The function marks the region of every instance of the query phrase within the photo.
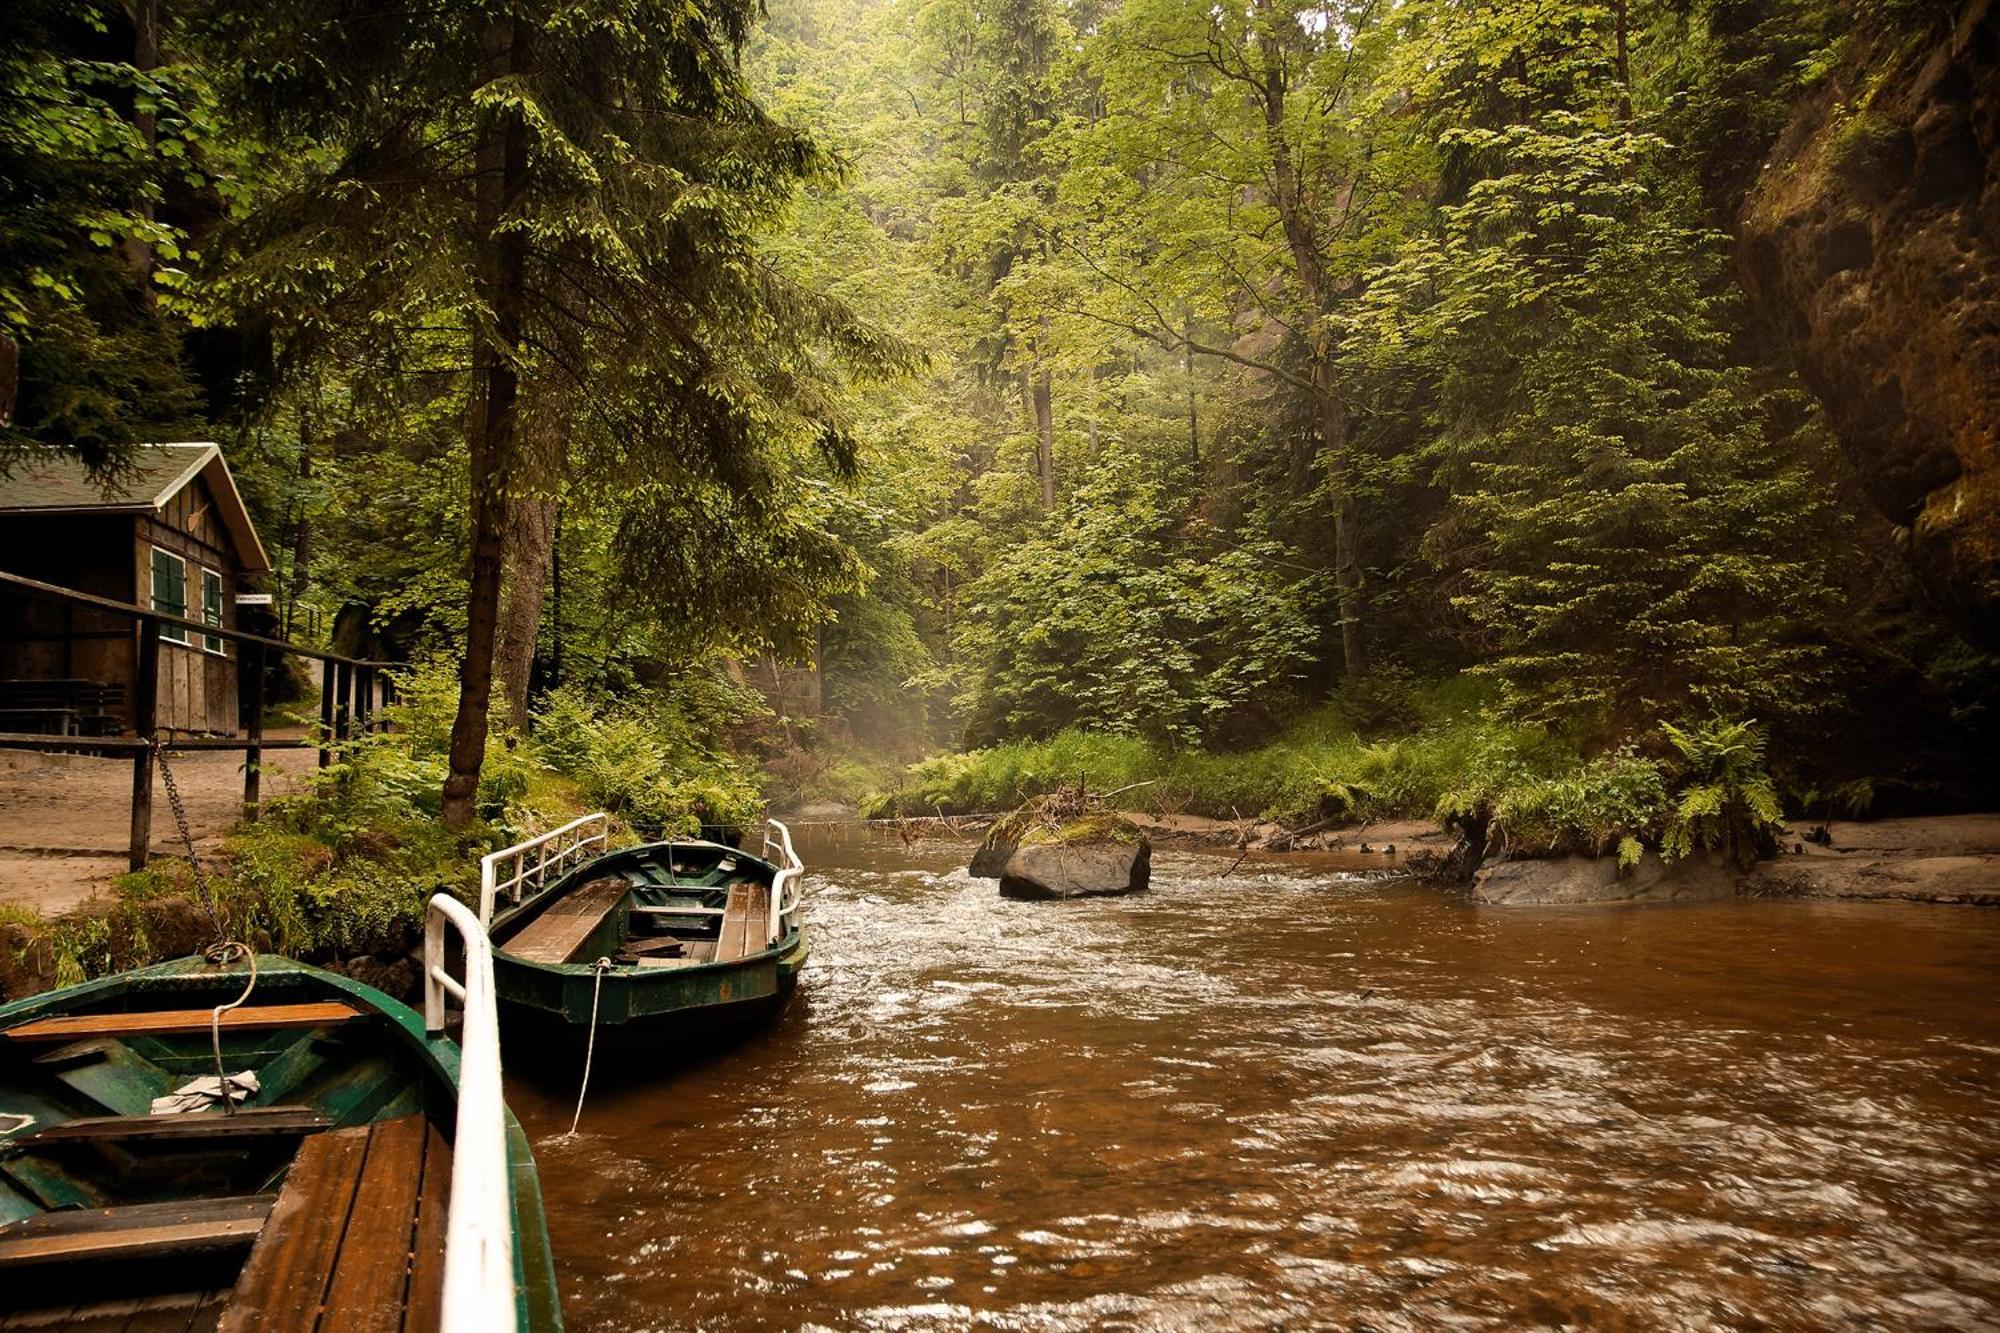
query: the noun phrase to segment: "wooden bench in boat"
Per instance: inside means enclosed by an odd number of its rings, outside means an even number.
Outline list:
[[[55,1124],[6,1145],[6,1152],[38,1149],[55,1144],[88,1142],[153,1143],[172,1145],[273,1136],[305,1136],[328,1129],[334,1122],[310,1107],[294,1106],[239,1108],[231,1114],[220,1111],[167,1115],[138,1115],[80,1118]]]
[[[730,887],[714,957],[716,961],[732,961],[763,952],[769,945],[769,891],[767,886],[754,883],[738,883]]]
[[[386,1333],[437,1328],[441,1306],[445,1220],[450,1186],[451,1152],[434,1126],[419,1114],[320,1134],[303,1143],[217,1325],[222,1333],[336,1333]]]
[[[62,1263],[122,1261],[251,1248],[279,1196],[264,1194],[52,1212],[0,1228],[0,1274],[23,1267]]]
[[[209,1031],[213,1020],[213,1010],[205,1009],[159,1010],[58,1016],[34,1020],[4,1030],[4,1037],[17,1042],[59,1041],[68,1042],[91,1038],[179,1034]],[[220,1023],[225,1030],[255,1030],[333,1026],[361,1017],[363,1012],[343,1002],[328,1001],[296,1004],[247,1006],[223,1012]]]
[[[550,964],[567,962],[632,889],[630,883],[621,877],[608,876],[585,883],[552,903],[528,925],[497,946],[505,952],[527,961]]]

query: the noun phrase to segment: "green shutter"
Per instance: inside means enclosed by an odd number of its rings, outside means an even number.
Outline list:
[[[185,617],[187,610],[186,564],[180,558],[156,547],[152,552],[152,606],[154,610]],[[174,642],[187,643],[186,631],[178,627],[164,626],[161,631],[161,638]]]
[[[214,571],[202,569],[202,597],[203,621],[208,625],[218,627],[223,625],[223,581],[221,575]],[[215,636],[204,636],[205,646],[211,652],[221,653],[225,651],[225,641]]]

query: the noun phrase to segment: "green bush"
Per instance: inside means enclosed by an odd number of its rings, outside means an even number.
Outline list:
[[[1681,782],[1661,844],[1663,856],[1671,862],[1699,848],[1722,849],[1736,865],[1746,870],[1776,849],[1776,834],[1782,830],[1782,803],[1764,761],[1765,735],[1753,722],[1716,720],[1684,730],[1668,724],[1661,729],[1678,757],[1677,768]]]
[[[727,728],[744,717],[749,705],[715,690],[692,697],[637,691],[615,700],[570,686],[550,692],[538,712],[530,752],[550,769],[572,779],[587,802],[620,816],[647,837],[693,834],[703,825],[746,826],[755,820],[763,804],[753,767],[723,746]]]

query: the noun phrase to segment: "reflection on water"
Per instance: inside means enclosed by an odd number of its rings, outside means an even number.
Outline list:
[[[1875,904],[1744,903],[1644,909],[1475,910],[1413,887],[1298,866],[1160,855],[1150,896],[1066,903],[1011,903],[957,869],[963,848],[806,848],[814,955],[793,1008],[770,1030],[660,1080],[593,1093],[577,1140],[561,1141],[573,1088],[509,1090],[537,1147],[570,1326],[578,1330],[765,1327],[1054,1329],[1080,1327],[1959,1327],[2000,1325],[2000,1018],[2000,912]]]

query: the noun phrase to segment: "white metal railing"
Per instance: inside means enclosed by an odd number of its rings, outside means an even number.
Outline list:
[[[425,921],[425,1025],[432,1037],[444,1033],[448,995],[464,1006],[459,1041],[461,1052],[453,1161],[446,1228],[441,1333],[514,1333],[518,1328],[515,1286],[514,1231],[497,1013],[491,946],[482,924],[464,904],[440,893],[428,903]],[[453,978],[445,965],[446,926],[456,929],[464,950],[464,981]]]
[[[554,830],[482,857],[479,920],[482,928],[490,927],[497,898],[504,890],[510,902],[519,902],[528,884],[539,890],[547,885],[553,872],[556,879],[590,855],[601,853],[608,846],[608,816],[602,811],[580,817]],[[503,879],[500,873],[502,866],[511,864],[512,874]]]
[[[785,824],[775,819],[769,819],[764,838],[764,858],[779,866],[771,888],[770,902],[769,939],[772,944],[780,943],[795,923],[801,897],[804,865],[794,849],[789,830]]]

